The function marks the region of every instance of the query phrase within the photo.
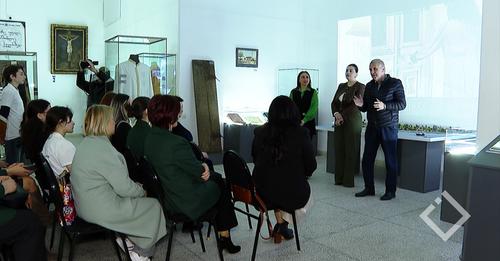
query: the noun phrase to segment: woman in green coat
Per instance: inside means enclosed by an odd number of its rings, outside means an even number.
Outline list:
[[[148,118],[147,108],[150,98],[141,96],[136,98],[132,103],[132,113],[136,120],[135,124],[129,132],[127,138],[127,145],[137,160],[144,156],[144,139],[148,134],[151,128]]]
[[[112,146],[109,137],[113,134],[115,125],[111,107],[102,105],[95,105],[90,107],[85,115],[84,126],[85,137],[77,148],[73,161],[71,179],[76,208],[78,216],[89,222],[94,223],[114,231],[125,233],[135,246],[128,252],[132,255],[140,255],[141,260],[153,255],[154,247],[157,241],[161,239],[166,233],[166,224],[160,204],[156,199],[145,197],[145,192],[139,184],[133,182],[129,177],[124,157]]]
[[[153,126],[145,140],[144,147],[144,154],[157,172],[162,186],[166,192],[165,201],[168,209],[174,213],[181,213],[187,216],[192,220],[196,220],[211,208],[217,208],[216,227],[221,239],[219,243],[222,249],[226,249],[231,253],[236,253],[240,251],[240,246],[235,246],[231,241],[228,230],[238,225],[229,191],[224,183],[220,174],[210,172],[208,166],[196,159],[189,142],[185,139],[170,132],[176,126],[180,113],[180,102],[175,96],[165,95],[156,95],[151,100],[148,106],[148,117]]]

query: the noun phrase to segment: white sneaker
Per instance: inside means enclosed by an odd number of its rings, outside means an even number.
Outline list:
[[[134,244],[126,237],[125,238],[125,242],[127,246],[127,251],[129,252],[134,248]],[[122,239],[120,237],[116,237],[116,242],[121,249],[125,252],[125,248],[124,248]]]
[[[152,260],[148,257],[141,256],[137,253],[133,251],[129,251],[129,254],[132,261],[149,261]]]

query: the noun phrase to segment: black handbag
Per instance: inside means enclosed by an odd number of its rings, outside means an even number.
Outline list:
[[[18,186],[17,185],[16,191],[7,195],[6,195],[1,199],[0,200],[0,205],[10,208],[17,209],[26,209],[26,207],[25,203],[27,199],[28,195],[28,193]]]

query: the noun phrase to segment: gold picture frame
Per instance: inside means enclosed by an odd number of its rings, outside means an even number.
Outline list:
[[[88,27],[86,26],[65,25],[57,24],[51,24],[51,74],[73,74],[79,71],[80,61],[87,58],[88,46]]]

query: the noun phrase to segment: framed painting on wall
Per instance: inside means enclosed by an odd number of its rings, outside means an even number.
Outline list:
[[[236,48],[236,67],[250,67],[257,68],[258,66],[258,49],[242,48]]]
[[[26,31],[25,22],[20,21],[4,20],[0,20],[0,52],[26,52]]]
[[[72,74],[78,72],[79,68],[79,64],[81,60],[86,59],[88,46],[87,44],[88,40],[88,33],[87,26],[77,26],[69,25],[51,24],[51,74]]]

